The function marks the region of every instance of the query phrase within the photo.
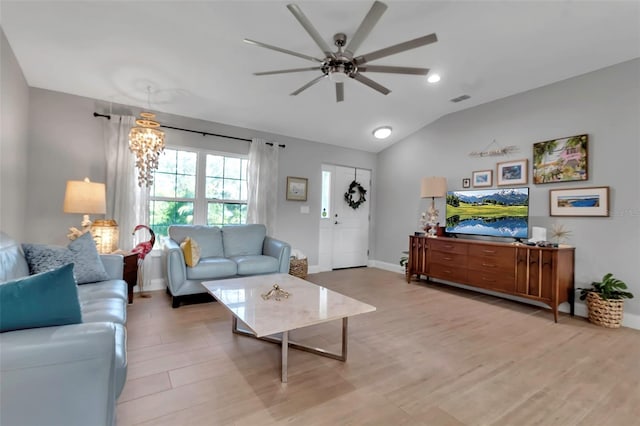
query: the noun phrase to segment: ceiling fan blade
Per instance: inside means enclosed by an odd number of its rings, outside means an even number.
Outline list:
[[[358,67],[358,72],[369,72],[392,73],[400,74],[421,75],[427,75],[430,69],[426,68],[403,67],[397,66],[371,65],[365,65],[367,66]]]
[[[304,59],[316,62],[322,63],[322,60],[306,55],[289,50],[285,49],[275,46],[260,42],[249,39],[242,40],[246,43],[273,50],[283,53],[295,56]]]
[[[335,58],[335,54],[332,52],[330,47],[322,37],[302,11],[298,5],[294,4],[288,4],[287,7],[300,23],[311,37],[324,53],[326,57],[331,57]]]
[[[338,82],[335,84],[336,88],[336,100],[337,102],[341,102],[344,101],[344,83]]]
[[[359,65],[384,57],[399,53],[432,43],[437,42],[437,37],[435,33],[401,43],[385,48],[363,55],[357,57],[355,60]]]
[[[252,73],[257,76],[269,75],[280,74],[298,72],[309,71],[313,71],[311,70],[317,71],[321,70],[321,67],[310,67],[306,68],[289,69],[259,72]]]
[[[358,81],[385,95],[386,95],[391,92],[390,90],[376,82],[366,77],[359,73],[357,73],[353,78]]]
[[[320,76],[314,79],[307,83],[306,84],[290,94],[292,96],[298,95],[300,93],[318,82],[322,79],[326,77],[326,75],[320,75]]]
[[[353,57],[354,53],[369,34],[378,21],[386,10],[388,6],[379,1],[375,1],[371,8],[354,34],[345,49],[345,53],[350,57]]]

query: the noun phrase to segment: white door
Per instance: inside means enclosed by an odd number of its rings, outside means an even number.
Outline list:
[[[332,203],[333,207],[329,224],[332,228],[332,242],[331,263],[332,269],[366,266],[368,262],[368,245],[370,201],[370,185],[371,171],[339,166],[335,166],[335,172],[332,181]],[[354,180],[366,190],[365,201],[355,209],[349,206],[344,196]],[[360,197],[358,189],[352,196],[354,201],[358,201]]]

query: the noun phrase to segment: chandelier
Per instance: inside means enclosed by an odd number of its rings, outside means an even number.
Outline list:
[[[159,156],[162,152],[165,146],[165,135],[163,131],[159,130],[160,124],[155,119],[155,114],[146,112],[140,112],[140,118],[136,120],[136,126],[131,129],[129,135],[129,147],[131,151],[136,157],[136,166],[138,170],[138,185],[149,187],[153,185],[153,173],[158,167]]]

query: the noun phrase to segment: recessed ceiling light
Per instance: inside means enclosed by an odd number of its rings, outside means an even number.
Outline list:
[[[374,137],[378,139],[385,139],[390,136],[391,132],[392,132],[392,128],[388,126],[384,126],[376,129],[373,132]]]
[[[441,78],[439,74],[431,74],[427,79],[428,82],[431,83],[435,83],[439,82]]]

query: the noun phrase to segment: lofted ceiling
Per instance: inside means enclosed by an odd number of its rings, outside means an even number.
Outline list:
[[[323,53],[286,7],[289,2],[267,1],[0,1],[0,23],[30,86],[140,107],[164,112],[377,153],[446,114],[535,88],[621,62],[640,57],[640,1],[406,1],[384,0],[389,7],[355,54],[362,54],[435,32],[439,42],[376,60],[371,64],[424,67],[443,76],[438,84],[428,84],[424,76],[366,73],[368,77],[389,88],[391,93],[385,96],[350,78],[345,84],[345,102],[336,103],[334,84],[326,78],[294,97],[289,94],[320,74],[315,71],[254,77],[253,72],[314,66],[304,59],[244,43],[244,37],[322,59]],[[328,44],[334,48],[332,36],[340,31],[352,37],[374,1],[300,1],[296,2]],[[384,141],[374,140],[372,129],[384,125],[393,127],[393,135]],[[455,104],[449,100],[464,94],[471,98]]]

